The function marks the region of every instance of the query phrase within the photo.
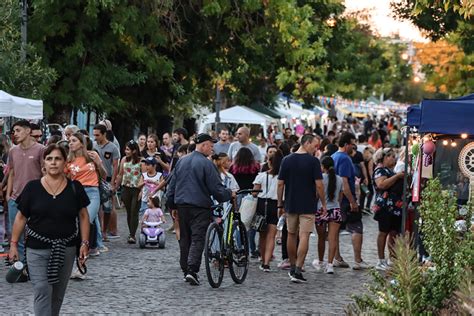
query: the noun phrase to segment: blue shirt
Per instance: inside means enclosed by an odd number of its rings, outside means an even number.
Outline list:
[[[334,161],[334,166],[336,174],[341,177],[346,177],[348,180],[349,186],[353,196],[355,199],[355,171],[354,166],[350,157],[347,153],[338,151],[331,156]],[[348,200],[344,194],[343,200],[347,202]]]

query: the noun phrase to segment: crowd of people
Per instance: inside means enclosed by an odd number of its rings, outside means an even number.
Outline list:
[[[358,271],[372,266],[361,258],[363,244],[369,242],[377,243],[379,260],[374,267],[385,271],[391,263],[385,256],[387,245],[389,252],[395,236],[400,232],[403,171],[403,154],[397,160],[401,139],[399,118],[367,118],[359,120],[349,116],[344,120],[330,119],[325,125],[297,130],[289,127],[281,131],[274,127],[252,139],[249,128],[242,126],[234,131],[224,127],[215,132],[190,136],[185,128],[178,128],[161,136],[140,134],[137,138],[124,144],[123,151],[113,134],[111,121],[105,120],[94,126],[92,135],[74,125],[66,126],[63,135],[53,135],[42,144],[43,135],[39,127],[26,121],[17,121],[12,128],[13,144],[8,136],[0,135],[2,155],[1,171],[3,207],[0,222],[0,250],[9,245],[9,261],[20,260],[28,264],[29,278],[33,284],[35,296],[35,313],[58,314],[69,278],[85,279],[87,258],[109,251],[108,240],[119,238],[116,207],[123,203],[127,215],[128,235],[125,242],[136,244],[138,232],[149,217],[165,222],[164,211],[170,212],[172,220],[170,231],[175,232],[180,248],[180,265],[186,281],[195,285],[200,283],[199,274],[206,229],[212,219],[210,208],[213,203],[229,201],[239,189],[259,189],[256,213],[265,217],[266,225],[259,231],[248,229],[248,236],[251,258],[261,261],[260,268],[264,273],[276,269],[288,270],[290,281],[297,283],[307,282],[303,275],[310,236],[313,232],[318,235],[317,256],[311,263],[314,268],[333,275],[335,268],[349,268],[339,249],[339,235],[351,234],[354,260],[351,268]],[[362,218],[372,214],[380,226],[377,241],[363,240],[364,228]],[[274,249],[281,246],[281,261],[272,267],[271,262],[275,260]],[[328,241],[328,255],[324,254]]]

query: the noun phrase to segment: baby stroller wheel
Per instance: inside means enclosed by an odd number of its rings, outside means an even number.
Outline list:
[[[166,236],[164,232],[163,231],[159,237],[159,248],[165,248]]]
[[[141,233],[140,232],[139,239],[139,246],[141,249],[145,248],[146,244],[146,238],[145,234]]]

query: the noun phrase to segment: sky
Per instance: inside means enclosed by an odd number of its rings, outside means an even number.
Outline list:
[[[346,10],[353,11],[364,9],[371,9],[371,18],[374,29],[382,36],[389,36],[398,33],[402,39],[417,41],[428,41],[422,35],[418,28],[409,22],[396,20],[391,15],[390,2],[394,0],[345,0]]]

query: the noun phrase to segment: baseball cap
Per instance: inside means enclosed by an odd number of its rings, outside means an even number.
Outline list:
[[[218,142],[216,141],[218,140],[214,139],[209,135],[204,133],[199,133],[195,139],[195,143],[198,144],[202,143],[206,141],[210,141],[214,143]]]
[[[156,165],[157,164],[157,160],[153,157],[148,157],[142,161],[146,164],[152,165]]]

